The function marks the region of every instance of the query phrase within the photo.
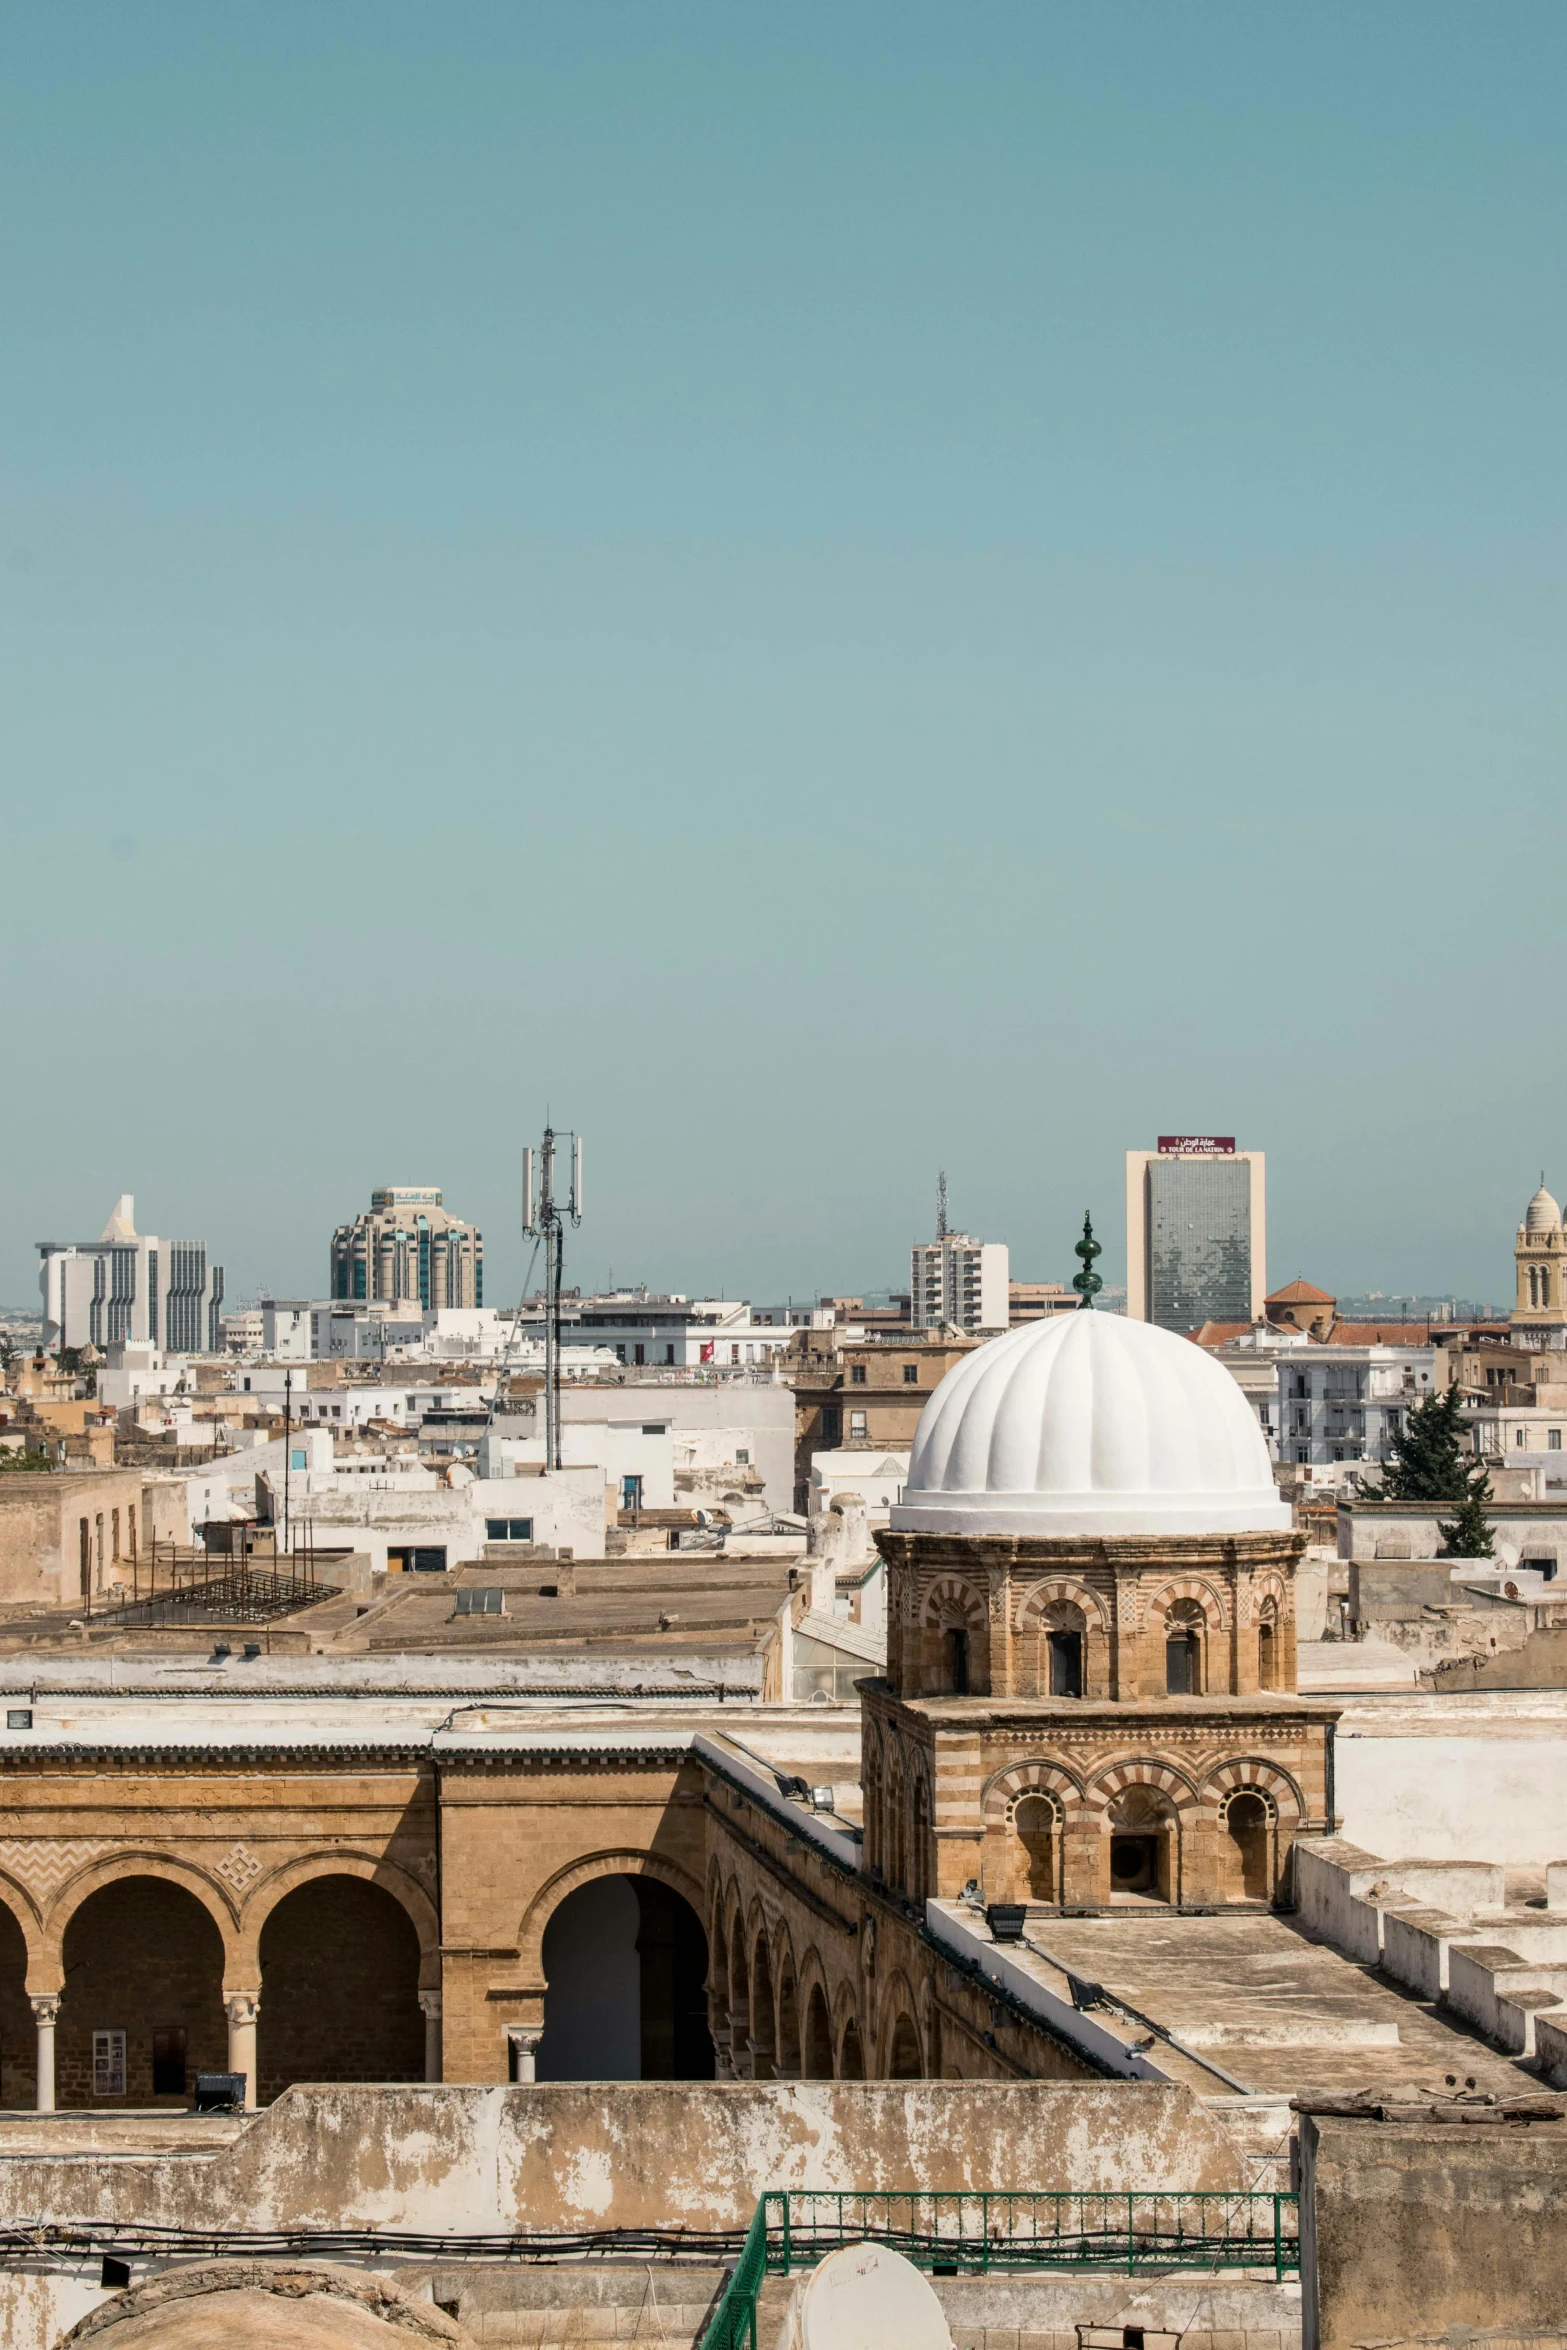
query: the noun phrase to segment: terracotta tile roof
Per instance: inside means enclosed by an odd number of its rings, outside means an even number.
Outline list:
[[[1304,1303],[1333,1305],[1337,1302],[1333,1296],[1298,1277],[1292,1282],[1270,1294],[1265,1301],[1267,1305]]]
[[[1200,1328],[1187,1334],[1194,1343],[1206,1347],[1218,1347],[1246,1334],[1253,1325],[1246,1322],[1229,1323],[1209,1321],[1204,1323]]]
[[[1423,1346],[1431,1343],[1431,1326],[1428,1321],[1348,1322],[1335,1319],[1327,1343],[1338,1345],[1363,1346],[1382,1344]]]

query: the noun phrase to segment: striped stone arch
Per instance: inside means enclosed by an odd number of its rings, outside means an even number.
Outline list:
[[[1266,1799],[1281,1826],[1296,1828],[1307,1816],[1307,1806],[1297,1782],[1277,1764],[1253,1756],[1227,1760],[1208,1773],[1199,1793],[1203,1807],[1216,1823],[1221,1818],[1231,1796],[1242,1791],[1258,1793]]]
[[[927,1586],[921,1596],[919,1621],[922,1628],[933,1628],[959,1622],[970,1632],[983,1632],[988,1626],[987,1596],[965,1578],[954,1574],[940,1576]]]
[[[1004,1825],[1019,1801],[1029,1794],[1048,1794],[1054,1798],[1065,1822],[1081,1819],[1086,1804],[1083,1786],[1073,1773],[1058,1764],[1033,1761],[1010,1766],[994,1775],[981,1792],[982,1822],[987,1829]]]
[[[1172,1605],[1179,1601],[1188,1600],[1196,1602],[1202,1610],[1211,1632],[1228,1632],[1232,1627],[1232,1610],[1230,1596],[1200,1577],[1184,1577],[1171,1581],[1149,1597],[1146,1610],[1149,1626],[1162,1623]]]
[[[1100,1771],[1085,1791],[1085,1808],[1104,1833],[1109,1831],[1109,1812],[1117,1796],[1133,1785],[1151,1786],[1167,1796],[1183,1824],[1188,1824],[1201,1805],[1197,1790],[1188,1777],[1170,1764],[1154,1758],[1135,1758]]]
[[[1282,1624],[1288,1612],[1288,1594],[1283,1578],[1271,1571],[1266,1571],[1252,1579],[1248,1590],[1243,1593],[1243,1600],[1248,1612],[1246,1620],[1254,1624],[1259,1620],[1261,1608],[1266,1601],[1272,1600],[1275,1607],[1275,1621]]]
[[[1081,1609],[1089,1627],[1108,1635],[1111,1629],[1109,1615],[1102,1596],[1087,1584],[1070,1577],[1056,1575],[1030,1586],[1020,1595],[1015,1614],[1015,1627],[1020,1634],[1039,1627],[1045,1608],[1059,1600],[1070,1601]]]

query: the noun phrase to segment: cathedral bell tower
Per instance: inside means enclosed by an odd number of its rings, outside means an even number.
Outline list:
[[[1516,1298],[1511,1320],[1515,1340],[1521,1345],[1554,1349],[1567,1348],[1567,1235],[1558,1203],[1546,1188],[1542,1185],[1530,1201],[1523,1221],[1518,1228],[1515,1250]]]

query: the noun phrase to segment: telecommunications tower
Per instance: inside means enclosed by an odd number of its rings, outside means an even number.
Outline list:
[[[559,1397],[559,1329],[564,1227],[567,1216],[574,1227],[580,1225],[582,1213],[582,1140],[576,1133],[559,1136],[547,1124],[537,1154],[532,1146],[524,1147],[522,1170],[522,1226],[525,1237],[543,1242],[545,1253],[545,1320],[546,1470],[557,1470],[562,1466]],[[563,1210],[555,1200],[555,1166],[557,1143],[570,1145],[570,1179],[568,1197]]]

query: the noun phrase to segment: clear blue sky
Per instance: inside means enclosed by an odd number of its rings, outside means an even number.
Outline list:
[[[239,1294],[324,1286],[327,1235],[381,1181],[436,1182],[485,1227],[494,1301],[516,1285],[515,1158],[547,1109],[588,1135],[589,1216],[571,1271],[763,1297],[899,1280],[945,1163],[957,1219],[1011,1244],[1018,1276],[1061,1276],[1085,1204],[1120,1269],[1124,1150],[1171,1128],[1232,1131],[1270,1153],[1271,1275],[1505,1296],[1512,1228],[1543,1164],[1567,1188],[1561,1000],[1567,8],[1543,5],[929,5],[394,4],[19,0],[0,35],[0,464],[5,1112],[0,1299],[34,1295],[37,1237],[95,1234],[123,1188],[147,1229],[206,1237]]]

